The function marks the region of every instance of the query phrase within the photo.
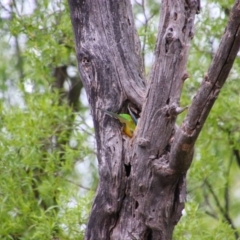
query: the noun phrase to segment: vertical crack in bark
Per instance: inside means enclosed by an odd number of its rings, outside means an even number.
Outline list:
[[[131,164],[124,164],[126,175],[128,178],[130,176],[131,172]]]

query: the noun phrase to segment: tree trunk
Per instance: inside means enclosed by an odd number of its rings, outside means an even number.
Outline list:
[[[179,129],[175,127],[177,115],[183,111],[179,104],[183,84],[187,77],[186,66],[190,42],[194,34],[194,15],[200,11],[200,2],[196,0],[162,0],[158,35],[155,51],[155,60],[147,85],[143,76],[143,69],[139,43],[134,24],[130,0],[91,0],[79,1],[69,0],[70,9],[76,44],[76,51],[80,75],[87,93],[93,118],[96,136],[99,167],[99,184],[86,231],[85,239],[117,239],[121,240],[140,239],[171,239],[174,228],[181,216],[186,195],[186,186],[185,177],[192,161],[194,144],[214,102],[231,68],[239,47],[240,39],[239,29],[240,21],[240,3],[236,1],[229,23],[215,57],[190,107],[186,118]],[[122,134],[120,123],[97,109],[106,109],[116,113],[125,112],[128,105],[133,107],[141,115],[132,139]]]

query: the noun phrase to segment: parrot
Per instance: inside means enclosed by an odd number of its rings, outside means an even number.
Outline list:
[[[128,137],[132,138],[133,136],[133,134],[137,124],[137,120],[133,113],[132,113],[130,109],[129,110],[130,115],[128,114],[123,113],[119,114],[106,110],[100,109],[98,109],[104,112],[106,114],[113,118],[118,119],[123,126],[123,131]]]

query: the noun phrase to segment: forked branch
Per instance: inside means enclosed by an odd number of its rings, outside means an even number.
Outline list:
[[[194,145],[202,128],[217,97],[221,89],[227,78],[240,47],[240,1],[237,0],[234,5],[226,28],[218,49],[212,61],[207,74],[206,74],[198,91],[194,98],[187,115],[182,125],[176,133],[170,156],[170,167],[177,171],[185,172],[189,167],[191,163],[191,157],[187,157],[192,155]]]

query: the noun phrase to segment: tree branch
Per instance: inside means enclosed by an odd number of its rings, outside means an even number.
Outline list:
[[[207,74],[206,74],[198,91],[194,98],[187,115],[182,125],[175,134],[175,138],[172,146],[172,150],[170,154],[170,167],[176,171],[185,172],[190,166],[192,159],[190,156],[192,155],[194,145],[210,111],[222,87],[226,80],[238,52],[240,44],[240,2],[236,1],[235,6],[234,4],[228,24],[219,46],[218,50],[215,55]]]
[[[234,231],[234,233],[236,240],[239,239],[239,235],[234,224],[233,223],[232,219],[230,217],[228,212],[226,210],[228,209],[225,209],[222,207],[220,202],[211,185],[206,179],[205,181],[206,185],[208,188],[211,194],[212,195],[218,209],[222,215],[225,219],[226,221],[231,227]]]
[[[131,173],[129,177],[129,189],[127,188],[126,195],[121,212],[123,215],[114,228],[113,233],[113,239],[121,233],[118,239],[130,239],[129,232],[139,239],[171,239],[173,229],[176,223],[179,221],[184,204],[186,192],[185,174],[177,175],[168,168],[168,164],[169,142],[173,133],[176,119],[178,114],[179,106],[178,106],[183,83],[186,77],[186,66],[190,42],[194,34],[194,21],[195,15],[199,10],[199,5],[198,1],[181,1],[170,0],[166,1],[162,1],[159,25],[159,29],[155,52],[155,62],[151,71],[146,98],[138,125],[135,134],[132,146],[128,150],[131,168]]]
[[[145,91],[145,82],[143,78],[143,73],[139,42],[134,23],[131,5],[129,0],[99,0],[79,1],[69,0],[71,18],[75,36],[76,51],[79,70],[89,101],[91,107],[96,136],[100,180],[86,232],[86,239],[109,239],[112,230],[116,223],[118,216],[124,197],[126,184],[124,162],[125,146],[128,142],[128,139],[122,136],[121,127],[119,123],[114,119],[112,119],[96,109],[106,109],[116,112],[120,112],[123,108],[124,104],[129,101],[141,110],[144,99]],[[100,230],[95,226],[102,226]]]

